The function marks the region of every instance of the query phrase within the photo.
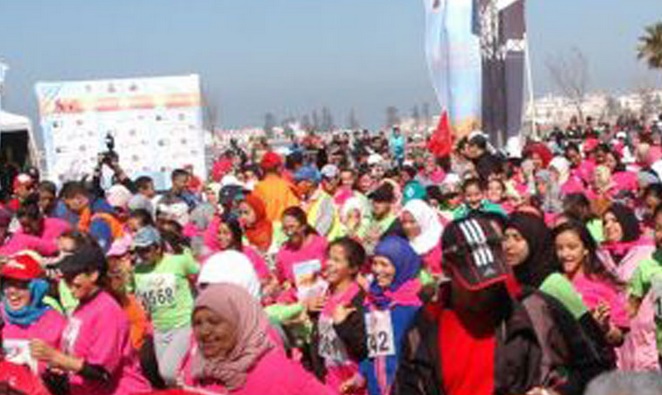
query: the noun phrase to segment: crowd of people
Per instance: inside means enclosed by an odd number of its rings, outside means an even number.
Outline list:
[[[0,393],[46,395],[210,394],[503,395],[580,395],[585,393],[662,394],[662,129],[654,122],[633,121],[595,125],[591,121],[552,131],[545,139],[512,140],[503,152],[492,148],[486,135],[477,131],[455,142],[451,155],[440,157],[396,128],[388,133],[353,132],[293,138],[285,154],[279,153],[263,138],[244,147],[234,144],[217,158],[204,181],[189,167],[172,171],[170,189],[158,192],[151,177],[130,178],[121,168],[118,156],[101,162],[89,178],[56,184],[27,168],[14,177],[0,210],[0,281],[2,289]],[[112,170],[112,180],[104,180],[102,166]]]

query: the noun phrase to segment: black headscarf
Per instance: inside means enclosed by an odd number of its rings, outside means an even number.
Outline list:
[[[615,203],[606,211],[613,213],[622,229],[623,239],[620,241],[626,243],[637,241],[641,236],[641,231],[638,220],[633,210],[623,204]]]
[[[529,254],[525,261],[513,268],[516,277],[521,285],[538,288],[550,274],[560,271],[555,259],[555,254],[552,233],[543,220],[537,216],[529,213],[517,212],[511,215],[507,224],[506,229],[512,228],[517,230],[526,241],[529,249]]]

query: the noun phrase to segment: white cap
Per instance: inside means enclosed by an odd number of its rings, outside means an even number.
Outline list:
[[[368,165],[375,165],[380,164],[383,162],[383,158],[381,155],[377,154],[372,154],[368,157],[367,161]]]
[[[245,289],[256,299],[260,299],[260,282],[252,263],[246,255],[238,251],[232,250],[227,250],[215,254],[208,258],[200,271],[197,281],[198,285],[203,285],[223,283],[228,283],[240,286]]]

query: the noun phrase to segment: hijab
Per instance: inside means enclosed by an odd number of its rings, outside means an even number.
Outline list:
[[[249,227],[246,227],[245,232],[248,241],[259,250],[264,251],[268,250],[271,245],[273,233],[272,223],[267,218],[266,207],[262,199],[252,194],[245,195],[245,201],[255,213],[256,222]]]
[[[558,271],[555,259],[555,255],[553,238],[551,230],[547,226],[542,218],[533,214],[524,212],[517,212],[512,214],[506,227],[506,230],[510,228],[517,230],[527,242],[529,254],[525,261],[513,268],[516,277],[520,284],[538,288],[549,275]]]
[[[207,285],[223,283],[235,284],[245,289],[258,301],[261,296],[261,286],[260,281],[252,263],[244,253],[233,250],[227,250],[215,254],[209,257],[201,269],[197,281],[198,285]]]
[[[234,325],[237,337],[235,346],[227,355],[213,359],[207,360],[201,353],[197,353],[193,362],[193,372],[196,379],[211,379],[219,381],[222,385],[231,391],[241,388],[245,384],[248,372],[257,364],[262,357],[274,347],[268,336],[269,324],[268,319],[261,306],[245,289],[233,284],[214,284],[202,291],[198,296],[195,303],[195,311],[201,308],[208,308]]]
[[[636,216],[633,210],[623,204],[617,203],[613,203],[605,213],[612,213],[621,227],[623,236],[622,240],[619,242],[607,242],[603,243],[603,248],[605,248],[617,262],[620,262],[632,247],[640,244],[641,233],[641,229],[639,225],[639,221]]]
[[[49,286],[48,282],[42,279],[32,279],[29,283],[28,289],[30,293],[30,303],[26,306],[18,310],[12,310],[9,306],[7,301],[5,301],[5,317],[11,324],[24,327],[29,326],[40,319],[51,308],[44,303],[44,299],[49,290]]]
[[[421,230],[420,234],[410,241],[410,245],[417,254],[424,255],[433,249],[439,244],[441,236],[443,232],[443,228],[435,210],[422,200],[415,199],[408,202],[403,208],[403,212],[409,212],[414,218]]]
[[[403,305],[416,305],[420,304],[420,300],[417,295],[421,285],[414,281],[422,265],[422,261],[419,255],[413,250],[408,241],[402,238],[395,236],[387,236],[376,245],[374,255],[387,258],[395,268],[395,276],[390,286],[386,289],[380,287],[376,281],[372,282],[369,289],[369,298],[378,308],[385,308],[395,303]]]

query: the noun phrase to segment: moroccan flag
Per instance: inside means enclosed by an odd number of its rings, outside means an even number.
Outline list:
[[[430,152],[437,157],[444,157],[449,156],[452,151],[453,145],[452,131],[447,111],[444,111],[441,116],[437,127],[429,141],[427,147]]]

